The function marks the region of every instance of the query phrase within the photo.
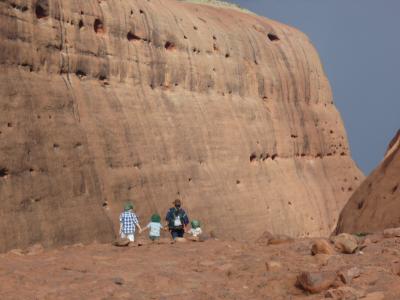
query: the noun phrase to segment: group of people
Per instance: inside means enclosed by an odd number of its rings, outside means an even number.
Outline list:
[[[174,240],[177,238],[183,238],[185,232],[190,234],[194,237],[198,237],[202,232],[200,221],[194,220],[190,222],[192,228],[188,229],[189,219],[185,211],[181,206],[181,201],[177,198],[173,203],[174,206],[168,210],[165,220],[166,222],[165,226],[162,225],[160,214],[153,214],[149,222],[145,228],[141,228],[139,221],[135,213],[133,204],[129,202],[125,204],[124,210],[120,215],[120,234],[121,238],[125,238],[134,243],[136,227],[138,227],[140,233],[149,230],[149,238],[153,241],[160,240],[161,230],[168,230]]]

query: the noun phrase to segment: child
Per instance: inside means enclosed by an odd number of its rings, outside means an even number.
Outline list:
[[[126,203],[124,207],[124,211],[120,215],[120,235],[122,239],[127,238],[130,240],[128,241],[134,242],[135,227],[136,225],[139,229],[140,232],[142,230],[139,224],[138,219],[136,215],[133,211],[134,207],[132,203],[128,202],[129,203]]]
[[[202,234],[201,223],[197,220],[192,220],[191,223],[191,228],[188,233],[192,235],[193,237],[197,237]]]
[[[142,230],[144,231],[150,228],[149,237],[153,242],[160,239],[160,230],[164,228],[163,227],[161,223],[161,219],[160,215],[156,214],[153,214],[151,217],[151,222]]]

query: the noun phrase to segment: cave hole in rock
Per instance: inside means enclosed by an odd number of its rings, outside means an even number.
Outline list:
[[[100,74],[98,78],[100,81],[104,81],[107,80],[107,76],[103,74]]]
[[[144,11],[141,9],[139,10],[140,14],[144,14]]]
[[[227,52],[225,55],[225,58],[229,58],[230,56],[229,52],[228,54]]]
[[[288,204],[289,205],[291,206],[292,204],[293,203],[289,201]]]
[[[105,202],[102,203],[102,207],[105,208],[109,205],[108,204],[106,200]]]
[[[78,26],[80,30],[82,27],[84,27],[84,25],[83,20],[79,20]]]
[[[363,207],[364,203],[363,199],[362,201],[357,204],[358,209],[361,209]]]
[[[33,168],[29,168],[29,172],[32,173],[34,172],[34,169]]]
[[[59,144],[55,143],[54,142],[53,147],[54,149],[58,149],[60,147]]]
[[[104,25],[102,21],[99,19],[95,19],[94,24],[94,31],[97,33],[104,33],[105,31]]]
[[[37,18],[39,19],[44,18],[49,16],[49,6],[47,0],[38,0],[35,7],[35,13]]]
[[[81,10],[80,13],[82,15],[85,13]]]
[[[216,36],[214,35],[212,36],[213,40],[217,40]]]
[[[81,79],[82,78],[86,77],[87,76],[86,72],[83,71],[78,69],[75,73],[77,77]]]
[[[353,189],[354,188],[350,187],[349,186],[348,191],[353,191]]]
[[[166,41],[164,46],[166,50],[171,50],[175,49],[175,45],[174,43],[170,41]]]
[[[272,160],[274,160],[279,156],[277,154],[273,154],[271,157]]]
[[[399,184],[398,184],[392,188],[392,194],[393,194],[397,191]]]
[[[127,38],[129,41],[136,40],[141,40],[141,38],[130,31],[127,33]]]
[[[192,180],[192,178],[188,178],[188,181],[191,182]]]
[[[195,30],[198,30],[198,27],[197,26],[193,26],[194,31]]]
[[[238,185],[242,182],[240,180],[236,180],[236,184]]]
[[[10,122],[8,122],[7,125],[7,127],[11,128],[12,127],[12,123]]]
[[[346,156],[346,153],[345,152],[341,152],[340,155],[342,156]]]
[[[255,153],[252,153],[250,156],[249,160],[251,161],[249,162],[252,162],[256,160],[257,156]]]
[[[214,52],[215,51],[219,51],[219,48],[218,47],[214,42],[213,47]]]
[[[5,177],[9,174],[9,170],[8,169],[4,167],[0,167],[0,177]]]
[[[298,137],[299,136],[295,134],[291,134],[291,138],[295,138],[294,139]]]
[[[270,33],[266,36],[268,36],[269,40],[273,42],[278,41],[280,40],[278,36],[274,33]]]
[[[188,39],[186,35],[182,36],[185,38],[183,39]]]

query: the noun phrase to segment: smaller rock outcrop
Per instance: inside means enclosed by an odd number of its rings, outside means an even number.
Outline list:
[[[351,197],[341,212],[335,233],[348,232],[352,233],[363,232],[375,232],[390,228],[400,227],[400,129],[389,144],[387,151],[383,160],[379,165],[363,182]]]

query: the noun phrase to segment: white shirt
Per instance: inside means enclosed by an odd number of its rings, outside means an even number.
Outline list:
[[[159,237],[160,235],[160,231],[162,227],[161,223],[157,222],[151,222],[145,227],[150,229],[149,235],[152,236]]]
[[[202,234],[202,229],[199,227],[194,229],[192,227],[189,231],[190,235],[191,234],[195,237],[196,237]]]

